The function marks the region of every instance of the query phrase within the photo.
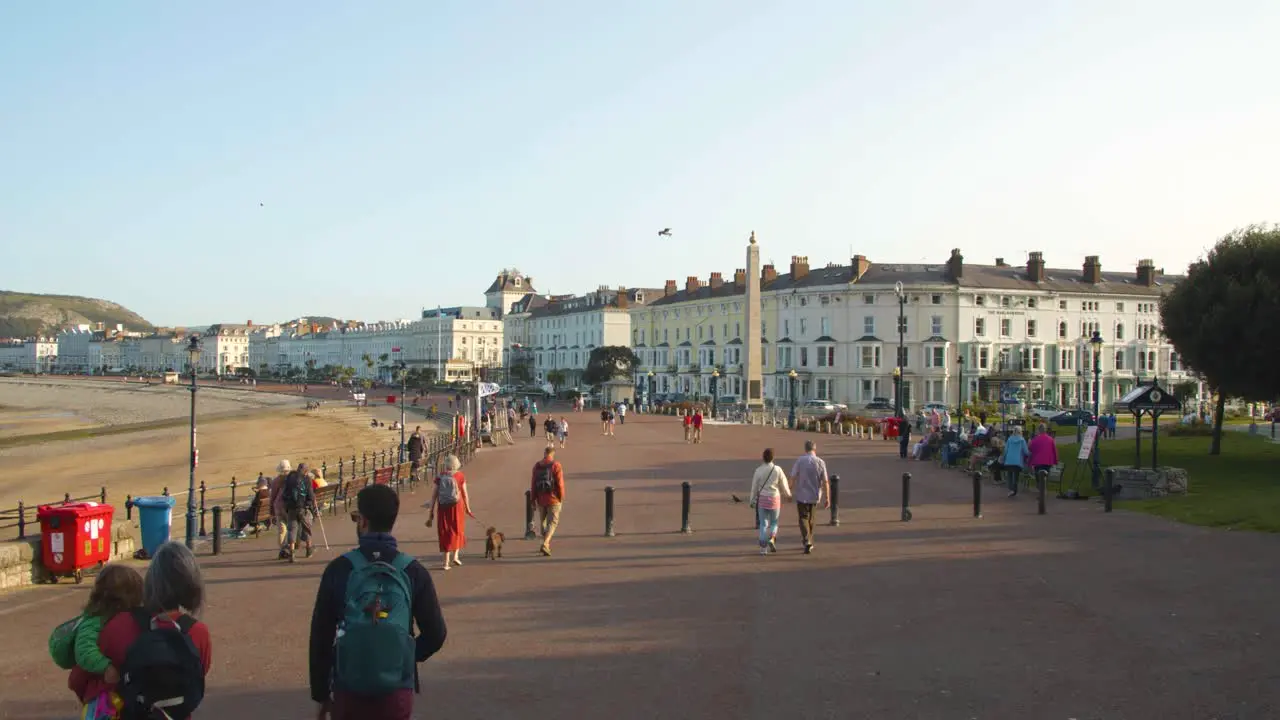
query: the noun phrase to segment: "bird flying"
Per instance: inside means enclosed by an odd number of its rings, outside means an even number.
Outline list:
[[[671,237],[673,233],[672,234],[672,229],[668,227],[658,231],[657,235],[661,237]]]

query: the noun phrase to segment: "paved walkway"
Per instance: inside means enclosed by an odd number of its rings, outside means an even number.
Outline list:
[[[841,527],[821,527],[815,555],[799,554],[792,506],[786,504],[779,555],[757,556],[748,508],[729,499],[745,493],[760,448],[772,444],[789,463],[806,435],[761,427],[708,427],[706,444],[686,446],[674,418],[630,416],[614,438],[600,437],[590,414],[571,416],[571,445],[559,455],[567,468],[569,496],[553,559],[540,559],[523,539],[522,493],[541,442],[486,450],[467,470],[478,516],[512,536],[503,562],[481,561],[481,524],[468,527],[472,543],[465,567],[445,573],[433,569],[451,631],[445,649],[424,666],[418,717],[499,718],[958,718],[1138,719],[1270,718],[1279,715],[1280,580],[1273,568],[1280,537],[1203,530],[1121,512],[1106,515],[1092,502],[1052,501],[1049,516],[1037,517],[1032,499],[1009,500],[992,491],[984,518],[971,518],[969,482],[963,475],[893,458],[890,442],[818,436],[820,451],[843,479]],[[308,717],[312,711],[305,688],[307,627],[321,564],[354,538],[349,520],[330,517],[325,526],[336,551],[293,566],[274,563],[266,540],[230,542],[223,557],[205,557],[215,664],[202,717],[245,720]],[[85,589],[58,585],[0,597],[6,651],[0,658],[0,718],[68,718],[74,709],[62,674],[46,658],[46,633],[84,600]],[[418,495],[407,497],[398,533],[410,551],[434,561]],[[603,538],[603,487],[617,486],[617,538]],[[694,483],[693,535],[679,535],[681,481]],[[913,472],[914,521],[899,522],[900,473]]]

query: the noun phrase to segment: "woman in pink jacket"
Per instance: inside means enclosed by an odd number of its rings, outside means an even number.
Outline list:
[[[1029,464],[1035,474],[1042,470],[1049,471],[1058,463],[1058,458],[1056,442],[1053,436],[1048,433],[1047,425],[1042,423],[1038,426],[1036,434],[1029,443]]]

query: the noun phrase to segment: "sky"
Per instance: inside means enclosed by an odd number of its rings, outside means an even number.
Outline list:
[[[542,293],[587,292],[599,286],[649,287],[743,267],[748,234],[756,231],[764,261],[784,266],[797,254],[818,266],[864,254],[874,262],[943,262],[954,247],[973,263],[1023,262],[1028,251],[1042,250],[1050,267],[1079,267],[1085,255],[1100,255],[1104,269],[1132,269],[1142,257],[1176,273],[1236,226],[1280,220],[1280,106],[1274,49],[1280,30],[1280,2],[1258,1],[933,0],[648,0],[644,2],[460,0],[168,3],[123,0],[93,3],[3,3],[0,14],[0,289],[105,297],[163,325],[281,321],[308,314],[367,320],[410,318],[435,305],[483,304],[483,292],[502,267],[519,267]]]

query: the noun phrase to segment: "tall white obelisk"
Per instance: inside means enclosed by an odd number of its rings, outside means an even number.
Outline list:
[[[754,231],[752,231],[747,251],[746,265],[745,314],[746,331],[744,369],[746,405],[751,409],[763,409],[762,346],[762,300],[760,254]]]

